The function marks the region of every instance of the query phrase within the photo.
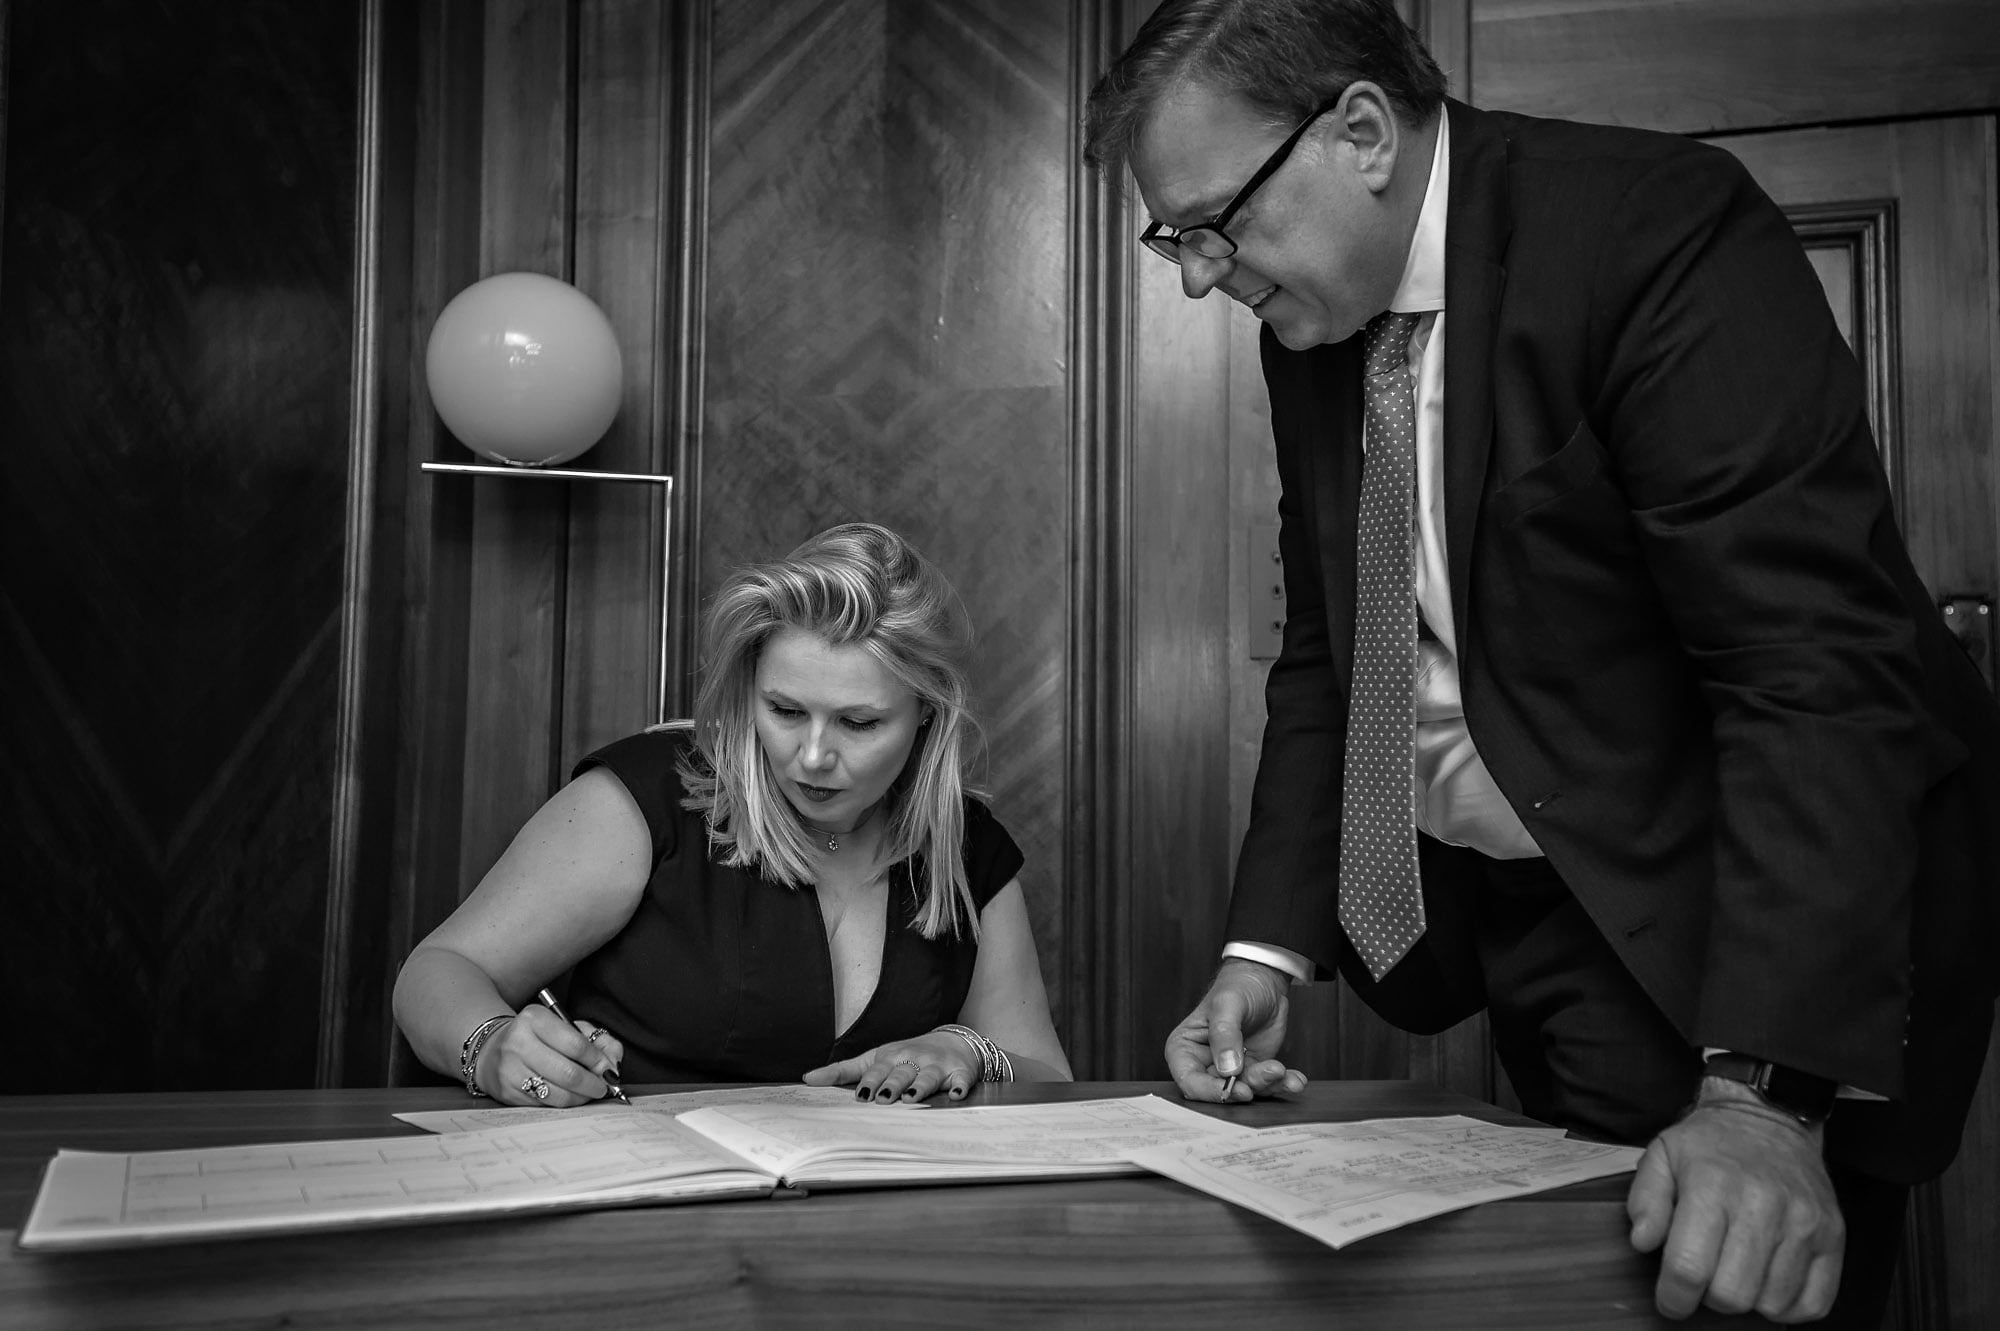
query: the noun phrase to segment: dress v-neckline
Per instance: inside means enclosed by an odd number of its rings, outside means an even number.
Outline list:
[[[891,904],[895,891],[896,874],[893,866],[884,872],[885,881],[880,903],[882,932],[882,942],[874,983],[869,993],[845,1028],[839,1028],[839,991],[836,983],[831,938],[817,884],[811,888],[811,897],[819,928],[822,985],[828,1009],[828,1024],[832,1031],[830,1049],[838,1045],[863,1024],[884,991],[884,981],[889,972],[894,938],[901,931],[892,928]]]

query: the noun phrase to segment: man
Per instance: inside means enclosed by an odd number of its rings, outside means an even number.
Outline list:
[[[1166,0],[1092,94],[1089,155],[1102,168],[1129,167],[1152,220],[1144,244],[1178,264],[1189,297],[1219,289],[1257,313],[1277,451],[1288,621],[1267,685],[1268,720],[1222,965],[1208,994],[1167,1041],[1168,1063],[1185,1095],[1240,1099],[1304,1084],[1280,1059],[1288,984],[1340,974],[1387,1020],[1435,1032],[1486,1006],[1498,1053],[1528,1113],[1586,1135],[1649,1144],[1628,1196],[1634,1246],[1663,1252],[1657,1306],[1877,1324],[1894,1269],[1908,1184],[1941,1171],[1955,1152],[1993,1015],[1995,876],[2000,715],[1910,566],[1867,424],[1860,375],[1786,220],[1726,152],[1671,136],[1476,111],[1443,98],[1443,76],[1387,0]]]

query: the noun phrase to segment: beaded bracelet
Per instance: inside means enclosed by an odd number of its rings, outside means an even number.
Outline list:
[[[476,1083],[476,1071],[479,1055],[489,1037],[501,1026],[514,1019],[514,1013],[504,1013],[486,1019],[467,1036],[461,1046],[460,1065],[461,1079],[468,1094],[476,1098],[487,1098],[486,1094]]]
[[[998,1045],[972,1028],[954,1023],[949,1023],[936,1028],[940,1031],[949,1032],[961,1038],[980,1057],[982,1082],[1014,1081],[1014,1075],[1010,1059]]]

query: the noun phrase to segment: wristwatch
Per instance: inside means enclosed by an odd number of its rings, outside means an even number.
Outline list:
[[[1801,1072],[1794,1069],[1739,1053],[1723,1051],[1708,1055],[1704,1068],[1705,1074],[1743,1083],[1751,1088],[1767,1103],[1809,1125],[1824,1121],[1833,1108],[1838,1086],[1834,1080]]]

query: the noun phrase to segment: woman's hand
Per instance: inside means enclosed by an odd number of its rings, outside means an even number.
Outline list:
[[[567,1023],[539,1003],[530,1003],[488,1040],[480,1052],[475,1077],[482,1089],[497,1102],[532,1107],[564,1108],[604,1099],[609,1088],[600,1073],[617,1075],[624,1048],[608,1031],[586,1022]]]
[[[857,1099],[881,1101],[922,1101],[943,1088],[952,1099],[961,1099],[980,1079],[983,1067],[964,1039],[948,1033],[934,1032],[914,1039],[884,1044],[857,1056],[805,1072],[803,1079],[809,1085],[857,1085]]]

